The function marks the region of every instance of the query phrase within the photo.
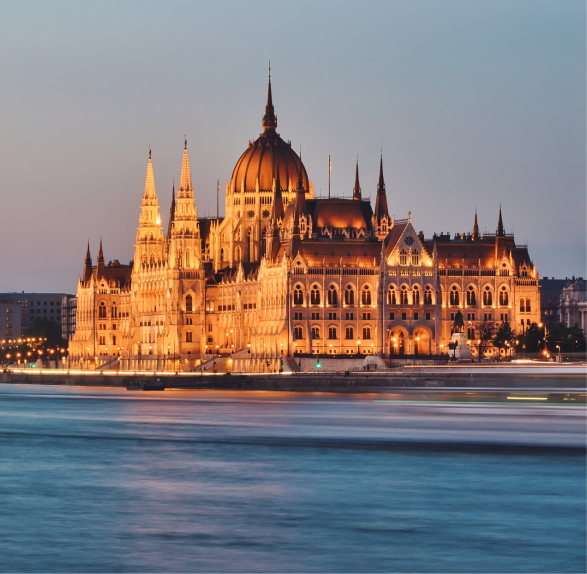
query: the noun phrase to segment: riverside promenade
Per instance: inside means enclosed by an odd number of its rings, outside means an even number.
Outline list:
[[[476,365],[472,364],[425,367],[417,366],[366,372],[315,372],[267,374],[237,373],[184,373],[141,371],[88,371],[49,369],[8,369],[0,374],[0,384],[31,384],[122,387],[138,381],[158,382],[168,389],[270,390],[276,391],[320,392],[388,392],[392,389],[404,388],[515,389],[569,389],[575,392],[586,391],[587,364],[562,365],[549,363],[523,364]]]

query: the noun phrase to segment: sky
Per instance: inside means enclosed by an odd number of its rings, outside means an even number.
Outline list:
[[[414,226],[425,233],[471,231],[476,208],[481,230],[494,234],[501,204],[506,232],[514,232],[517,244],[526,244],[541,276],[586,276],[586,10],[584,1],[387,0],[378,2],[322,1],[167,1],[83,2],[3,1],[0,28],[0,291],[75,293],[89,239],[94,262],[102,236],[106,260],[132,260],[149,148],[152,152],[156,186],[165,225],[168,217],[173,177],[179,178],[185,134],[199,216],[216,215],[216,180],[221,182],[223,214],[224,188],[240,155],[260,132],[266,97],[269,58],[279,134],[299,150],[317,195],[328,191],[328,154],[332,157],[332,195],[351,197],[357,156],[363,195],[374,200],[381,152],[390,213],[401,219],[411,210]]]

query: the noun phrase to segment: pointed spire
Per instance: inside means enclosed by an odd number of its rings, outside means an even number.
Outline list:
[[[105,262],[102,245],[102,238],[100,238],[100,243],[99,252],[97,260],[97,277],[98,279],[104,276]]]
[[[304,190],[303,175],[302,160],[302,156],[301,145],[300,147],[299,161],[298,172],[298,179],[297,190]]]
[[[359,181],[359,179],[358,156],[357,159],[356,166],[356,170],[355,185],[353,191],[353,199],[356,200],[361,200],[361,189]]]
[[[144,199],[151,199],[156,198],[155,182],[152,162],[151,155],[151,149],[149,149],[149,155],[147,168],[146,175],[144,197]]]
[[[97,262],[100,263],[104,263],[104,257],[102,243],[102,238],[100,238],[100,244],[98,257]],[[88,247],[88,252],[89,250],[89,245]]]
[[[499,238],[505,236],[505,232],[502,217],[501,205],[500,203],[499,215],[498,224],[496,234]]]
[[[178,197],[186,197],[193,198],[193,188],[192,186],[187,147],[187,139],[185,139],[184,146],[184,150],[182,159],[182,163],[180,179],[178,190]]]
[[[479,241],[480,239],[480,233],[478,224],[477,211],[475,208],[474,228],[473,226],[472,236],[472,240],[475,241]]]
[[[266,108],[265,113],[262,119],[262,125],[265,132],[270,131],[275,131],[277,124],[277,119],[275,115],[273,103],[272,98],[271,77],[271,73],[270,62],[269,63],[269,70],[268,91]]]
[[[273,204],[272,209],[272,218],[275,223],[279,219],[284,220],[284,210],[282,194],[279,171],[279,163],[276,164],[275,187],[275,191]]]
[[[386,195],[382,163],[382,156],[381,154],[380,162],[380,166],[379,179],[377,189],[377,193],[375,209],[375,213],[374,213],[376,221],[379,222],[383,216],[388,218],[389,214]]]
[[[173,177],[172,192],[172,199],[171,203],[169,220],[168,227],[168,231],[167,235],[169,239],[171,236],[172,229],[174,220],[175,208],[175,196],[174,179]]]
[[[84,282],[88,281],[90,279],[92,272],[92,260],[90,252],[90,248],[89,239],[88,240],[87,249],[84,267],[83,278]]]

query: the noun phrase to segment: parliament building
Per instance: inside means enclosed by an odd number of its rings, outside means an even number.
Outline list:
[[[410,212],[404,220],[390,216],[381,158],[375,205],[363,199],[357,166],[352,198],[317,198],[301,157],[278,135],[270,79],[261,136],[250,143],[236,163],[226,190],[224,218],[198,218],[185,142],[178,188],[173,189],[168,224],[165,230],[156,191],[153,164],[150,151],[132,262],[126,266],[114,260],[106,264],[101,242],[95,266],[88,245],[84,268],[77,287],[77,328],[69,343],[70,360],[83,368],[181,370],[207,369],[222,356],[225,369],[241,372],[280,369],[294,358],[312,356],[347,358],[374,355],[387,358],[446,354],[455,316],[460,309],[473,355],[480,324],[508,322],[520,334],[531,322],[540,322],[539,276],[525,246],[516,245],[513,234],[506,234],[500,207],[495,234],[480,234],[476,213],[471,231],[454,235],[434,233],[431,238],[415,231]]]

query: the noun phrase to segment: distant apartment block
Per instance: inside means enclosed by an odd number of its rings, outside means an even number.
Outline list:
[[[62,313],[61,309],[62,299],[67,294],[61,293],[14,293],[0,293],[0,301],[6,302],[7,306],[12,306],[12,338],[18,338],[27,335],[28,331],[33,323],[37,320],[46,319],[61,325],[62,321]],[[14,318],[16,313],[20,313],[18,324]],[[18,304],[18,310],[15,309]]]
[[[18,339],[21,335],[21,305],[20,303],[7,300],[0,296],[0,341],[7,341],[13,339]]]
[[[75,334],[76,328],[77,298],[76,296],[70,295],[63,295],[61,302],[61,316],[62,338],[68,341],[70,337]]]

